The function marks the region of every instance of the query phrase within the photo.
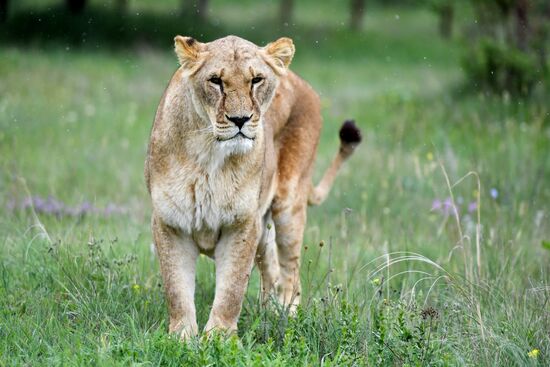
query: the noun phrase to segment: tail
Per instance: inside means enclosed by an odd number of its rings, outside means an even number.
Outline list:
[[[361,132],[353,120],[346,120],[343,124],[339,132],[340,142],[340,146],[339,150],[328,169],[327,169],[318,185],[314,187],[312,186],[309,193],[308,202],[309,205],[319,205],[326,199],[336,177],[339,169],[344,161],[351,156],[355,149],[361,141]]]

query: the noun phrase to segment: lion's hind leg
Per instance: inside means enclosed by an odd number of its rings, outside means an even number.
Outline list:
[[[281,205],[274,205],[273,212],[273,219],[277,230],[276,237],[277,250],[280,267],[280,274],[277,288],[279,301],[288,308],[291,313],[294,313],[300,302],[301,291],[300,276],[300,263],[301,249],[306,219],[306,200],[297,200],[297,202],[287,202]]]

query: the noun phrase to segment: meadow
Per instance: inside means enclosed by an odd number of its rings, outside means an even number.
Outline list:
[[[547,95],[523,99],[508,95],[492,95],[465,84],[459,61],[465,39],[441,40],[437,34],[437,18],[428,10],[416,7],[369,6],[361,33],[347,29],[347,4],[336,1],[297,1],[294,24],[280,26],[276,21],[277,2],[212,2],[208,26],[177,13],[179,1],[151,2],[135,0],[126,16],[119,17],[98,0],[79,19],[62,22],[55,1],[21,1],[0,37],[0,366],[36,365],[250,365],[269,366],[342,365],[399,366],[550,366],[550,108]],[[157,259],[151,251],[150,204],[144,181],[143,168],[148,136],[159,99],[177,65],[171,40],[178,32],[206,41],[232,33],[262,45],[284,35],[293,37],[297,51],[291,67],[319,92],[323,106],[324,126],[314,174],[318,180],[338,147],[337,131],[343,119],[354,118],[363,131],[364,141],[339,176],[324,206],[309,208],[302,257],[303,302],[295,318],[275,303],[264,309],[259,305],[259,275],[254,269],[240,321],[237,338],[201,337],[184,344],[167,334],[167,314]],[[214,283],[213,262],[201,257],[198,270],[196,299],[199,327],[204,326],[213,297]]]

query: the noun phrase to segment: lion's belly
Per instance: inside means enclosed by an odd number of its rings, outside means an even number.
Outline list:
[[[221,176],[210,177],[202,175],[185,176],[176,174],[165,178],[162,182],[152,186],[151,193],[155,214],[161,218],[165,223],[192,236],[199,247],[205,251],[212,250],[215,246],[222,228],[250,215],[255,215],[258,210],[258,189],[237,190],[233,185]]]

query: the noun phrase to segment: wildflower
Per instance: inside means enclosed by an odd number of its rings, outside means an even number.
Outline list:
[[[478,202],[474,201],[470,203],[469,202],[468,208],[468,212],[471,212],[469,213],[476,211],[478,206],[477,207],[477,203]]]
[[[491,188],[490,191],[490,196],[494,199],[496,200],[497,199],[499,194],[496,188]]]
[[[448,197],[443,200],[443,201],[439,199],[435,199],[432,203],[431,211],[435,211],[439,212],[444,215],[447,216],[451,215],[455,213],[455,208],[458,212],[458,208],[453,204],[452,198]]]
[[[528,353],[528,357],[531,358],[536,359],[540,353],[540,350],[535,348],[536,349],[534,349],[529,352]]]
[[[440,210],[442,208],[442,204],[441,200],[437,199],[436,199],[432,202],[432,206],[431,210]]]
[[[124,208],[110,202],[103,210],[86,201],[79,205],[75,206],[71,206],[50,195],[46,198],[38,196],[31,196],[19,201],[12,199],[8,202],[8,209],[13,210],[25,210],[30,209],[35,211],[36,213],[58,217],[77,217],[79,218],[89,214],[102,214],[107,217],[116,214],[123,214],[128,211]]]
[[[431,161],[435,158],[434,157],[432,152],[428,152],[426,156],[426,158],[430,161]]]
[[[447,197],[443,203],[444,211],[446,215],[453,213],[453,210],[454,206],[451,198],[449,197]]]
[[[132,289],[135,293],[139,293],[140,291],[140,286],[138,284],[134,284],[132,287]]]
[[[374,286],[378,286],[382,283],[381,282],[380,278],[376,278],[372,280],[371,282]]]

